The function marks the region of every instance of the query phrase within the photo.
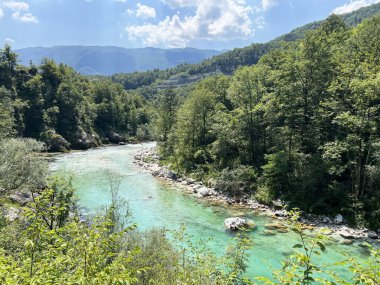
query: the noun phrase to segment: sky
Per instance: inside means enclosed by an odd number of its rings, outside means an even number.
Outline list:
[[[27,47],[65,45],[106,46],[116,46],[128,48],[150,47],[169,48],[193,47],[197,48],[223,50],[246,46],[255,42],[265,42],[290,31],[295,28],[316,20],[324,19],[332,13],[340,14],[350,12],[361,7],[380,2],[379,0],[195,0],[35,0],[0,0],[0,43],[9,43],[16,49]]]

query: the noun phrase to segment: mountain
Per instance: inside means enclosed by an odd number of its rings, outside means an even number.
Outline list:
[[[261,57],[281,44],[281,42],[293,42],[304,37],[305,33],[308,31],[316,29],[322,24],[324,20],[320,21],[316,21],[295,29],[289,33],[281,36],[273,40],[266,43],[258,44],[255,43],[243,48],[238,48],[222,53],[193,66],[189,68],[189,74],[193,75],[205,72],[214,72],[221,71],[228,74],[232,73],[237,67],[256,64]],[[339,15],[343,20],[347,26],[352,27],[357,25],[366,19],[374,16],[380,13],[380,2],[357,10],[347,14]]]
[[[159,89],[173,88],[182,86],[193,83],[208,76],[218,73],[231,74],[240,66],[248,66],[256,64],[262,56],[266,54],[270,51],[280,46],[282,42],[293,42],[303,38],[306,32],[318,28],[324,21],[316,21],[295,29],[289,33],[281,36],[273,40],[266,43],[255,43],[243,48],[238,48],[218,54],[199,63],[181,65],[175,68],[164,70],[155,70],[144,72],[138,72],[127,74],[116,74],[111,77],[113,81],[121,84],[127,89],[137,89],[137,88],[151,85]],[[349,27],[356,26],[366,19],[370,18],[380,13],[380,3],[362,8],[350,13],[339,15]]]
[[[162,69],[171,68],[181,64],[188,63],[192,64],[197,63],[220,53],[220,51],[212,50],[204,50],[192,48],[176,49],[143,48],[129,49],[118,47],[82,46],[55,46],[53,47],[33,47],[16,50],[21,64],[28,65],[31,61],[36,64],[39,64],[43,58],[53,58],[56,62],[66,64],[72,66],[79,72],[86,75],[109,75],[117,73],[126,73],[130,72],[151,70],[157,68]]]

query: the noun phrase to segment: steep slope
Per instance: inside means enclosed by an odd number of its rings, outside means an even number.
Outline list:
[[[71,66],[83,74],[90,75],[110,75],[116,73],[142,71],[158,68],[162,69],[171,68],[184,63],[198,63],[221,52],[212,50],[202,50],[193,48],[175,49],[142,48],[134,49],[128,49],[117,47],[99,47],[95,46],[91,47],[81,46],[56,46],[54,47],[34,47],[16,50],[16,53],[19,55],[20,63],[26,65],[31,61],[36,64],[39,64],[43,58],[51,58],[59,63],[63,63]]]

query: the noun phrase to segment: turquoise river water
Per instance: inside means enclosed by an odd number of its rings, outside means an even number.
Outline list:
[[[212,238],[208,243],[209,248],[218,254],[222,254],[233,237],[224,231],[224,220],[229,217],[237,215],[244,215],[255,222],[257,227],[252,233],[253,240],[255,245],[250,252],[249,266],[247,274],[251,277],[260,276],[270,277],[272,268],[281,268],[281,260],[292,253],[292,246],[299,242],[298,237],[292,232],[267,236],[263,235],[264,224],[273,222],[272,218],[254,213],[248,210],[237,209],[232,207],[214,206],[183,191],[146,173],[142,173],[140,169],[133,163],[134,154],[142,149],[154,145],[150,143],[144,144],[101,148],[87,151],[60,155],[51,163],[52,171],[59,174],[72,177],[79,203],[87,214],[92,214],[110,202],[110,196],[107,175],[109,171],[121,177],[120,192],[128,201],[133,214],[133,219],[141,230],[159,227],[164,227],[168,229],[178,229],[184,223],[195,240]],[[325,254],[318,259],[317,263],[331,263],[345,259],[347,255],[365,259],[369,256],[363,249],[355,244],[348,246],[342,245],[338,241],[330,243]],[[336,271],[340,275],[348,276],[344,270]]]

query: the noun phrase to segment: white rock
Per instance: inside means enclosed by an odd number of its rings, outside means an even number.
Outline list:
[[[229,218],[224,221],[224,224],[227,229],[235,231],[243,228],[247,226],[247,222],[245,219],[237,217],[231,217],[233,218]]]
[[[203,186],[198,184],[196,184],[192,186],[193,190],[196,192],[198,192],[199,189],[203,188]]]
[[[6,212],[5,214],[5,218],[9,221],[11,222],[15,221],[18,217],[20,213],[20,210],[14,207],[10,207]]]
[[[210,196],[210,189],[206,188],[207,187],[203,187],[199,189],[198,188],[197,193],[198,193],[204,197],[209,196]]]
[[[330,218],[326,216],[324,216],[322,221],[324,222],[322,223],[327,223],[328,224],[332,222]]]
[[[378,239],[378,236],[376,232],[370,231],[370,233],[369,231],[367,235],[368,237],[369,238],[374,239]]]
[[[339,224],[343,223],[344,220],[342,215],[340,214],[339,214],[335,217],[334,222],[335,224]]]

